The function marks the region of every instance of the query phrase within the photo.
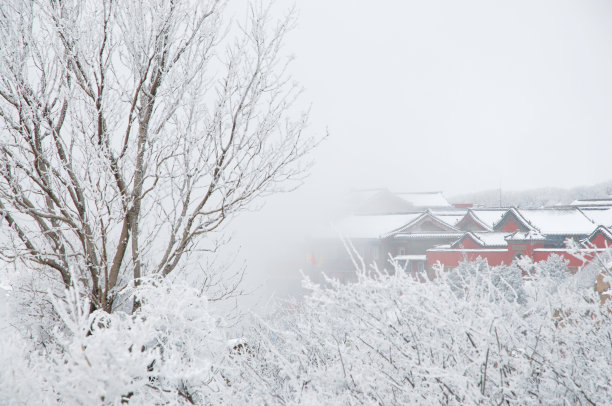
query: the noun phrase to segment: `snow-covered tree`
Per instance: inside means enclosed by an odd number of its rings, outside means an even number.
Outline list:
[[[216,249],[215,239],[210,236],[223,222],[260,196],[289,186],[286,182],[299,177],[303,169],[300,158],[312,147],[311,139],[303,135],[306,115],[295,114],[294,103],[299,91],[287,75],[280,47],[293,20],[272,21],[268,7],[253,6],[243,23],[230,29],[224,14],[224,2],[187,0],[91,1],[40,1],[8,0],[0,2],[0,215],[9,238],[2,241],[0,252],[3,260],[17,262],[51,276],[65,287],[71,286],[73,275],[85,286],[92,310],[114,311],[119,292],[146,274],[166,276],[183,266],[190,253]]]

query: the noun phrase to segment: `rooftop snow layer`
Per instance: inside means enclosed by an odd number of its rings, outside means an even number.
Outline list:
[[[496,224],[509,209],[471,209],[470,211],[484,224],[488,227],[492,229],[494,224]]]
[[[505,232],[467,232],[459,239],[450,245],[450,248],[454,249],[459,247],[466,238],[470,238],[476,241],[480,245],[484,247],[506,247],[508,242],[504,239],[511,233]]]
[[[422,213],[412,213],[410,214],[388,215],[352,215],[341,220],[334,225],[337,232],[333,235],[327,237],[340,237],[352,239],[357,238],[373,239],[380,238],[407,225],[422,215]]]
[[[465,215],[466,211],[448,212],[436,212],[432,211],[431,214],[443,222],[449,225],[454,227]]]
[[[475,232],[471,234],[476,236],[478,240],[480,240],[485,246],[490,247],[492,246],[497,247],[507,246],[507,241],[504,239],[510,234],[506,232]]]
[[[581,207],[612,207],[612,198],[604,198],[602,199],[591,199],[577,200],[573,201],[570,205],[572,206]]]
[[[543,235],[536,231],[520,232],[519,233],[518,231],[511,234],[507,237],[507,240],[516,241],[532,241],[537,240],[541,241],[546,239]]]
[[[583,209],[583,214],[589,218],[597,225],[602,225],[608,227],[612,227],[612,209],[590,209],[592,210]]]
[[[394,257],[395,260],[400,261],[425,261],[426,259],[426,255],[399,255]]]
[[[532,226],[545,235],[589,235],[597,226],[578,209],[518,209],[519,214]]]

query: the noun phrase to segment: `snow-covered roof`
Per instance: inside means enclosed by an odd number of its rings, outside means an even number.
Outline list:
[[[507,242],[505,238],[511,233],[503,232],[467,232],[458,240],[451,244],[451,248],[457,248],[463,240],[467,238],[471,238],[483,247],[507,247]]]
[[[600,233],[605,236],[608,240],[612,240],[612,231],[608,228],[604,226],[600,225],[584,240],[581,242],[590,242]]]
[[[607,198],[591,199],[583,199],[575,200],[569,205],[577,207],[612,207],[612,196]]]
[[[507,246],[506,237],[510,234],[506,232],[475,232],[471,234],[476,236],[479,240],[483,242],[485,246],[491,247],[492,246],[498,247]]]
[[[541,234],[537,231],[531,230],[532,231],[523,232],[517,231],[512,233],[506,237],[506,240],[513,241],[543,241],[547,238]]]
[[[502,208],[498,209],[472,209],[468,210],[479,220],[490,229],[493,229],[494,224],[496,224],[509,209],[505,209]]]
[[[394,193],[398,196],[407,202],[416,207],[426,208],[443,207],[453,207],[447,200],[439,190],[435,192],[423,192],[401,193]]]
[[[396,230],[397,231],[403,233],[414,227],[427,221],[437,225],[441,230],[445,230],[448,232],[459,232],[459,230],[438,217],[434,215],[428,210],[422,213],[416,218],[411,222],[406,225],[400,229]],[[440,231],[431,231],[435,233]],[[423,231],[416,231],[419,232],[423,232]],[[425,233],[429,231],[424,231]]]
[[[375,239],[382,238],[395,231],[398,230],[411,223],[422,215],[422,213],[413,213],[409,214],[385,215],[352,215],[344,218],[334,224],[333,227],[337,231],[327,236],[333,238],[340,237],[352,239],[358,238],[369,239]]]
[[[395,260],[400,261],[425,261],[426,259],[426,255],[398,255],[394,257]]]
[[[432,215],[436,217],[449,225],[454,226],[465,216],[466,212],[465,210],[459,210],[451,212],[446,212],[430,211]]]
[[[431,251],[435,251],[452,252],[468,253],[472,252],[476,253],[485,252],[489,253],[492,252],[496,252],[503,253],[508,252],[506,248],[478,248],[474,249],[460,248],[454,248],[446,246],[441,245],[427,250],[427,252]]]
[[[589,218],[597,225],[602,225],[608,227],[612,227],[612,209],[582,209],[583,214]]]
[[[580,259],[580,254],[589,253],[599,253],[604,252],[608,250],[608,248],[583,248],[579,250],[576,254],[574,254],[566,248],[537,248],[532,251],[535,252],[558,252],[567,253],[579,259]]]
[[[519,213],[522,218],[533,228],[545,235],[589,235],[597,226],[578,209],[512,209]]]

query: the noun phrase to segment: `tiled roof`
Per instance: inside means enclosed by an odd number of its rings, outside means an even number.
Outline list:
[[[334,224],[333,228],[338,232],[334,233],[329,233],[331,238],[340,236],[344,238],[357,238],[374,239],[381,238],[411,223],[422,215],[422,213],[413,213],[409,214],[389,215],[352,215],[344,218]]]

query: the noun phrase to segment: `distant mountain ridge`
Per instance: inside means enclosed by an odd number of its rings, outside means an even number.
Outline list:
[[[521,191],[507,191],[501,190],[501,206],[505,207],[512,206],[527,208],[536,208],[546,206],[567,205],[578,199],[585,199],[606,198],[612,196],[612,180],[589,186],[581,186],[568,189],[558,188],[540,188]],[[471,203],[488,207],[500,207],[500,190],[496,189],[457,195],[448,198],[453,203]]]

